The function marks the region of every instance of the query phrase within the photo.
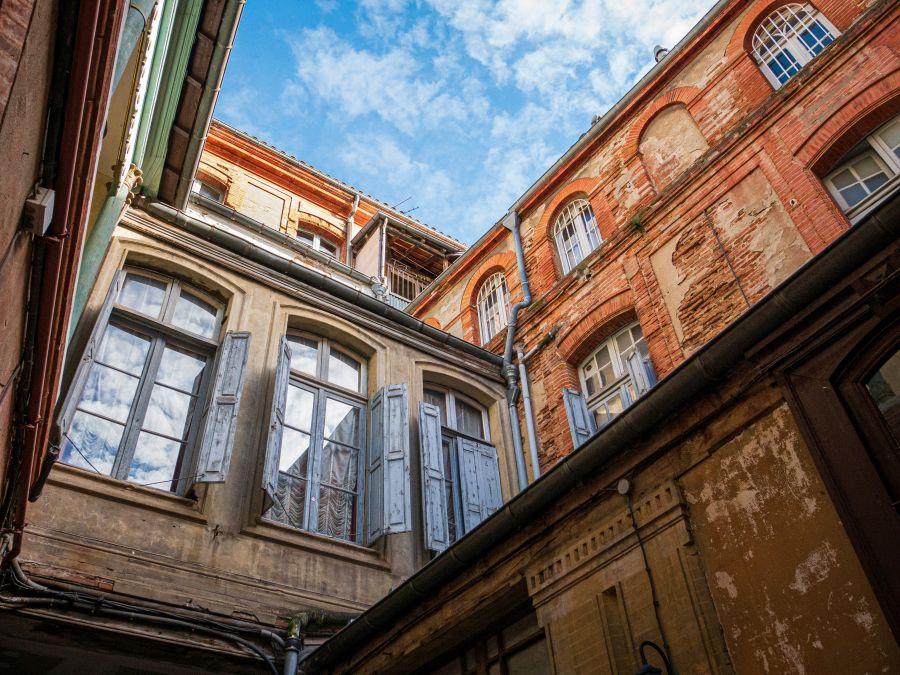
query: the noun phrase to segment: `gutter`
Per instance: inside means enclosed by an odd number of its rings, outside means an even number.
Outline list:
[[[281,245],[299,252],[306,256],[315,260],[320,263],[370,287],[372,283],[371,277],[337,260],[290,236],[263,224],[235,210],[220,203],[197,194],[192,193],[189,200],[201,207],[233,221]]]
[[[477,358],[498,367],[503,363],[501,357],[427,324],[360,291],[323,275],[319,272],[265,250],[222,228],[197,219],[161,202],[153,202],[146,207],[148,212],[199,237],[311,287],[322,291],[365,311],[393,322],[450,348]]]
[[[802,311],[865,261],[896,242],[900,231],[900,197],[895,197],[866,220],[848,231],[800,268],[759,302],[684,362],[635,403],[525,490],[514,497],[472,531],[464,536],[351,623],[302,660],[300,672],[313,673],[328,669],[355,650],[357,646],[378,638],[395,626],[402,616],[424,600],[431,598],[458,575],[484,559],[485,553],[509,536],[543,516],[561,498],[646,434],[654,432],[667,417],[675,413],[696,395],[725,379],[734,366],[744,360],[744,354]]]
[[[186,205],[191,192],[191,184],[199,166],[201,152],[212,118],[213,111],[222,83],[226,66],[232,47],[245,0],[228,0],[223,13],[206,77],[205,83],[194,121],[192,132],[187,147],[175,195],[174,203],[183,209]],[[184,170],[190,166],[190,171]]]

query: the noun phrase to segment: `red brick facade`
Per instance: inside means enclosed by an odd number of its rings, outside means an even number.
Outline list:
[[[531,349],[553,326],[560,326],[556,338],[528,364],[544,469],[573,450],[560,389],[578,385],[577,366],[603,339],[632,320],[640,322],[657,376],[663,377],[847,229],[850,224],[821,181],[848,149],[900,111],[900,8],[891,1],[832,0],[813,3],[842,35],[788,82],[775,91],[747,50],[754,29],[779,2],[736,0],[720,11],[700,34],[667,58],[664,66],[592,139],[541,181],[518,205],[527,271],[535,302],[520,315],[517,339]],[[478,343],[473,299],[481,279],[496,267],[498,250],[512,256],[512,236],[499,225],[458,263],[460,270],[411,309],[417,317],[439,319],[445,329]],[[590,201],[604,242],[567,274],[563,274],[551,231],[559,209],[576,196]],[[520,298],[516,266],[504,264],[513,302]],[[502,339],[486,346],[499,352]]]

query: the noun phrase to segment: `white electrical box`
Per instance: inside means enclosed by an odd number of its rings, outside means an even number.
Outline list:
[[[52,220],[55,198],[55,190],[38,187],[34,195],[25,201],[23,212],[23,228],[30,231],[37,236],[41,236],[45,234]]]

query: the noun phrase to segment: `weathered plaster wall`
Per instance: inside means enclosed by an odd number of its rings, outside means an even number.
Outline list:
[[[720,447],[710,459],[688,472],[681,481],[691,508],[691,519],[735,669],[745,673],[860,673],[893,672],[900,664],[900,657],[888,627],[787,406],[781,405]]]
[[[653,118],[644,130],[639,145],[642,161],[651,178],[656,186],[663,187],[690,165],[708,149],[708,144],[690,114],[683,105],[673,105],[663,110]]]
[[[30,236],[19,230],[25,200],[40,177],[45,119],[45,106],[50,86],[54,32],[57,3],[53,0],[13,0],[4,2],[0,11],[0,94],[0,167],[6,168],[0,172],[0,287],[3,297],[0,319],[0,402],[0,475],[4,475],[8,458],[16,382],[15,373],[22,357],[22,341],[24,337],[26,304],[31,266],[32,249]]]

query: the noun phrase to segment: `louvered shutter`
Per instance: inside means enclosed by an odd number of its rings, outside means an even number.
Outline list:
[[[459,466],[462,503],[462,516],[465,533],[470,531],[500,507],[502,500],[500,485],[499,467],[496,450],[493,446],[466,438],[459,438],[457,442],[457,454]]]
[[[236,423],[251,339],[250,332],[228,332],[219,350],[214,386],[205,415],[196,472],[196,482],[225,482],[231,459]]]
[[[626,360],[628,371],[634,383],[638,396],[642,395],[652,387],[655,382],[655,376],[651,381],[652,371],[639,352],[635,350]]]
[[[593,417],[588,409],[584,396],[576,389],[564,388],[563,397],[574,448],[579,447],[596,432],[596,425]]]
[[[57,431],[60,437],[69,430],[86,378],[100,348],[102,339],[116,299],[124,283],[126,274],[123,270],[119,270],[116,275],[96,318],[81,359],[78,365],[66,395],[59,409],[59,414],[57,420]]]
[[[265,496],[264,511],[268,510],[277,499],[277,490],[279,462],[290,371],[291,351],[288,339],[284,335],[281,340],[276,367],[275,383],[271,408],[262,486]]]
[[[409,531],[411,527],[409,432],[408,393],[406,384],[387,385],[378,391],[369,404],[370,424],[368,463],[367,523],[368,539],[370,543],[385,534],[392,534]]]
[[[422,483],[425,547],[429,550],[439,552],[445,550],[449,544],[448,511],[453,506],[447,504],[442,447],[440,411],[438,407],[424,402],[419,402],[419,433],[422,468]]]

